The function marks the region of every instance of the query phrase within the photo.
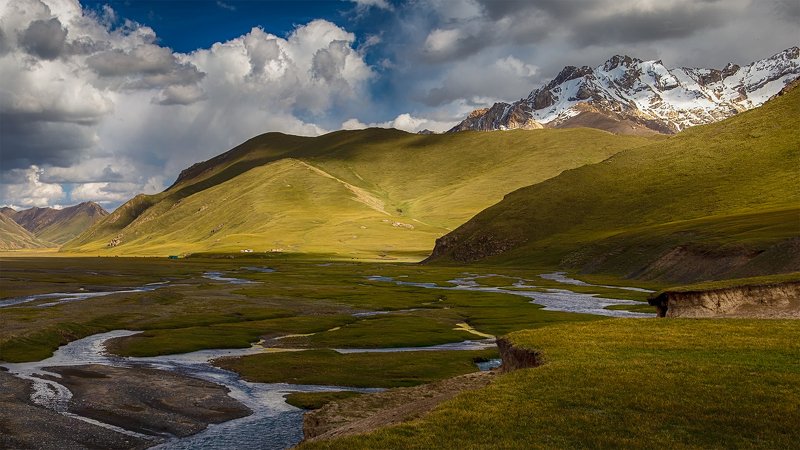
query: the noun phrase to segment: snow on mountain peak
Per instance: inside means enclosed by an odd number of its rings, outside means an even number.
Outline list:
[[[581,66],[565,66],[555,78],[543,86],[532,91],[528,97],[513,103],[497,103],[491,108],[473,111],[468,118],[450,131],[477,130],[492,130],[522,128],[592,126],[624,133],[674,133],[691,126],[714,122],[760,105],[778,92],[787,84],[800,77],[800,48],[792,47],[767,58],[742,67],[731,62],[722,69],[694,68],[669,69],[659,60],[645,61],[625,55],[614,55],[598,67]]]

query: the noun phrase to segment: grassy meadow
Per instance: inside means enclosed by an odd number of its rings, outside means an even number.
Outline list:
[[[250,381],[392,388],[417,385],[478,370],[474,362],[498,356],[496,350],[339,354],[330,348],[423,346],[481,338],[467,330],[489,335],[507,335],[516,345],[538,351],[545,364],[498,376],[490,386],[461,394],[420,419],[357,436],[306,444],[303,448],[392,448],[715,447],[785,448],[798,438],[795,426],[800,398],[800,337],[793,321],[616,319],[544,310],[521,297],[496,292],[442,291],[368,280],[373,275],[444,284],[459,277],[479,275],[478,282],[506,288],[521,279],[533,289],[563,288],[642,301],[641,311],[653,312],[644,302],[649,293],[616,289],[626,281],[607,275],[584,279],[607,287],[567,285],[538,276],[548,270],[470,266],[468,271],[457,266],[286,259],[235,255],[231,258],[197,257],[174,260],[157,258],[3,258],[0,287],[4,297],[50,292],[134,287],[147,283],[169,281],[167,286],[151,292],[116,294],[42,308],[33,303],[1,309],[0,360],[14,362],[44,359],[60,345],[91,334],[118,329],[143,330],[142,334],[111,340],[108,350],[118,355],[150,356],[206,349],[248,347],[257,341],[276,350],[243,357],[219,359],[215,364],[237,372]],[[289,403],[310,410],[352,394],[346,393],[289,394]],[[224,276],[250,280],[251,284],[226,284],[202,277],[206,271],[221,271]],[[658,289],[668,287],[651,281],[646,287]],[[266,267],[276,270],[270,274],[251,269]],[[364,312],[388,313],[364,316]]]
[[[421,419],[358,436],[301,445],[301,449],[432,448],[754,448],[792,448],[800,437],[796,424],[800,422],[800,329],[794,321],[754,320],[686,320],[614,319],[596,322],[565,324],[509,334],[515,345],[539,351],[544,361],[540,367],[520,370],[502,376],[486,388],[461,394]]]
[[[233,258],[190,258],[174,260],[163,258],[3,258],[0,276],[0,290],[5,298],[50,292],[71,292],[131,288],[154,282],[170,282],[154,292],[124,293],[61,304],[45,308],[37,306],[49,299],[2,309],[3,326],[0,330],[0,360],[16,362],[45,359],[59,346],[88,335],[118,329],[143,330],[142,334],[110,341],[110,350],[124,356],[149,356],[186,352],[209,348],[244,348],[262,339],[273,347],[329,348],[426,346],[481,338],[461,326],[467,323],[481,333],[492,335],[568,321],[596,320],[600,317],[545,310],[522,297],[499,293],[436,290],[369,281],[369,275],[403,276],[415,281],[441,283],[465,275],[462,267],[430,267],[408,264],[336,263],[239,257]],[[253,284],[230,284],[215,282],[202,276],[206,271],[223,271],[226,276],[250,280]],[[542,286],[553,286],[555,282],[538,278],[537,273],[517,270],[511,275],[540,280]],[[263,274],[246,268],[270,266],[277,271]],[[358,317],[353,314],[374,311],[395,313]],[[307,335],[278,340],[283,335]],[[613,295],[613,289],[603,289],[604,295]],[[621,299],[629,291],[616,290]]]

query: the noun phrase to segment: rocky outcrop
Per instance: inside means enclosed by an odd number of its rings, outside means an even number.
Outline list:
[[[517,103],[513,104],[503,103],[496,103],[490,108],[478,109],[471,112],[465,120],[449,131],[451,132],[471,130],[482,131],[509,129],[524,129],[528,130],[544,128],[542,124],[531,118],[531,113],[530,106],[525,103]]]
[[[703,290],[675,291],[665,291],[648,300],[651,305],[656,306],[659,317],[694,318],[727,317],[776,318],[783,319],[791,318],[800,319],[800,281],[755,285],[748,285],[726,288]]]
[[[761,105],[785,86],[800,77],[800,48],[793,47],[743,67],[732,63],[722,69],[692,68],[666,68],[661,61],[646,61],[617,54],[598,67],[567,66],[551,81],[530,93],[528,97],[512,103],[495,103],[491,108],[475,110],[463,121],[449,131],[478,131],[586,126],[622,134],[674,133],[692,126],[714,122]]]
[[[524,239],[518,239],[510,237],[503,237],[490,234],[477,234],[462,242],[458,234],[451,233],[437,239],[431,255],[422,262],[424,263],[436,260],[444,257],[448,257],[455,261],[464,263],[477,261],[504,253],[524,243]]]

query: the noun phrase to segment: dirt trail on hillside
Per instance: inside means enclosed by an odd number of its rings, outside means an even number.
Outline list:
[[[423,416],[445,401],[451,399],[461,392],[480,388],[489,384],[498,371],[471,373],[432,383],[408,388],[397,388],[378,393],[360,396],[330,403],[318,410],[309,412],[304,417],[304,433],[306,441],[315,441],[368,432],[383,427],[412,420]]]
[[[295,160],[300,164],[320,175],[334,180],[341,184],[355,195],[355,200],[383,214],[392,215],[385,210],[385,202],[366,190],[353,185],[327,172],[301,160]]]

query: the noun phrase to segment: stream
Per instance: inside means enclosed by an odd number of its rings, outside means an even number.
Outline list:
[[[38,362],[1,364],[12,374],[32,382],[31,400],[41,406],[81,420],[119,432],[157,442],[163,438],[144,435],[73,414],[67,410],[73,394],[56,380],[61,376],[47,371],[47,367],[56,367],[98,364],[120,367],[141,366],[176,372],[222,385],[230,390],[229,395],[251,409],[252,415],[218,424],[211,424],[203,431],[185,438],[169,436],[155,447],[161,449],[280,449],[294,446],[302,440],[302,424],[304,411],[286,403],[283,396],[292,392],[352,391],[375,392],[382,389],[362,389],[334,386],[299,385],[280,383],[253,383],[242,380],[236,373],[213,366],[210,362],[216,358],[244,356],[271,351],[257,343],[248,348],[203,350],[189,353],[149,357],[119,357],[106,353],[105,342],[111,339],[136,335],[139,331],[115,330],[79,339],[57,349],[51,357]],[[469,275],[449,281],[453,286],[397,280],[391,277],[369,276],[368,280],[434,289],[497,292],[526,297],[550,310],[586,313],[623,317],[654,317],[650,314],[604,309],[608,305],[641,304],[630,300],[601,298],[564,289],[547,289],[543,292],[520,290],[536,287],[526,284],[527,280],[517,279],[512,289],[480,285],[476,280],[485,276]],[[42,307],[118,293],[147,292],[166,286],[168,281],[114,291],[40,294],[0,301],[0,308],[46,299],[55,301],[37,305]],[[495,347],[495,339],[480,339],[425,347],[333,349],[339,353],[478,350]],[[232,284],[248,284],[257,282],[228,276],[221,272],[203,272],[206,279]],[[584,283],[557,273],[544,278],[570,284]],[[498,359],[478,363],[479,370],[489,370],[499,365]],[[383,314],[391,311],[367,312],[354,314],[360,317]],[[272,272],[271,268],[241,268],[256,272]]]
[[[495,274],[483,275],[469,274],[461,278],[447,281],[454,286],[448,286],[430,282],[417,282],[398,280],[393,277],[375,275],[366,277],[369,281],[392,283],[402,286],[409,286],[442,290],[459,290],[501,293],[525,297],[531,299],[531,303],[543,306],[545,310],[591,314],[615,317],[640,318],[650,318],[655,317],[655,313],[644,313],[621,310],[605,309],[609,306],[620,305],[642,305],[642,302],[631,300],[599,297],[595,294],[578,293],[565,289],[542,288],[542,291],[526,290],[524,289],[539,289],[536,285],[525,284],[527,280],[519,279],[511,285],[513,289],[480,285],[477,279],[495,276],[500,276]],[[557,272],[552,274],[541,275],[542,278],[573,285],[605,287],[620,289],[621,287],[592,285],[581,281],[565,277],[563,272]],[[626,290],[649,291],[638,288],[628,288]]]
[[[118,290],[102,291],[84,291],[72,293],[54,293],[38,294],[20,297],[9,298],[0,300],[0,308],[14,306],[40,300],[53,299],[53,301],[36,305],[39,307],[48,307],[58,305],[64,303],[78,301],[98,297],[122,293],[135,293],[152,291],[166,286],[170,283],[167,281],[147,284],[136,288],[123,288]]]
[[[99,364],[121,367],[142,366],[176,372],[222,385],[230,390],[229,395],[251,409],[253,413],[249,416],[218,424],[211,424],[206,430],[185,438],[170,437],[155,448],[166,449],[189,449],[193,448],[216,449],[272,449],[287,448],[297,444],[302,438],[302,420],[304,411],[285,403],[284,396],[291,392],[351,391],[364,392],[376,392],[382,389],[362,389],[332,386],[299,385],[280,383],[253,383],[242,380],[236,373],[218,368],[210,364],[211,359],[228,356],[240,356],[264,352],[264,348],[256,345],[243,349],[206,350],[183,354],[133,358],[112,356],[105,353],[105,342],[111,339],[133,335],[139,333],[122,329],[94,335],[70,343],[59,348],[52,357],[37,362],[3,364],[9,372],[21,378],[33,381],[33,391],[30,397],[36,404],[97,425],[130,435],[149,439],[153,438],[71,414],[66,411],[73,393],[57,382],[40,376],[60,377],[47,371],[47,367]]]

